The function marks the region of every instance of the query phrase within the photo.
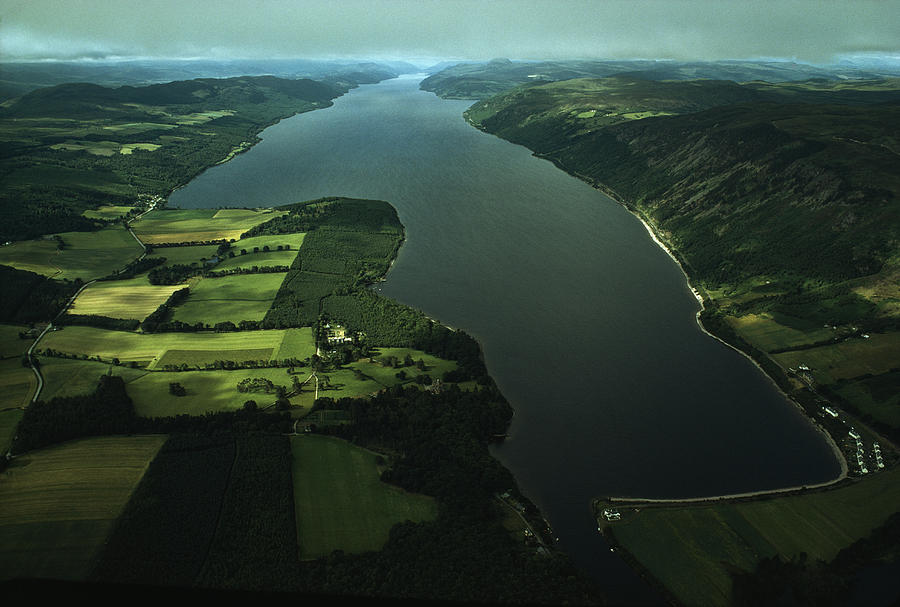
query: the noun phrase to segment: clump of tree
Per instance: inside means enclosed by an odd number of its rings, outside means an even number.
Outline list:
[[[55,325],[61,326],[74,325],[89,326],[113,330],[128,331],[134,331],[140,326],[141,322],[136,319],[123,319],[94,314],[88,315],[67,313],[59,316],[55,321]]]
[[[148,281],[154,285],[173,285],[182,283],[188,278],[201,274],[204,268],[196,265],[180,264],[172,264],[174,265],[156,268],[150,271],[148,275]]]
[[[171,310],[185,301],[190,293],[189,287],[185,287],[176,291],[162,304],[152,313],[145,318],[141,323],[141,330],[148,333],[157,332],[165,322]]]
[[[250,378],[249,377],[241,380],[237,385],[237,390],[242,393],[253,392],[275,393],[278,392],[284,393],[286,387],[274,384],[271,380],[262,377]]]
[[[63,309],[68,301],[81,285],[81,281],[77,280],[72,282],[53,280],[33,272],[13,268],[8,266],[0,265],[0,285],[2,285],[2,296],[0,296],[0,322],[26,323],[51,320]]]
[[[120,376],[99,376],[99,384],[93,393],[79,396],[54,398],[49,401],[37,401],[26,408],[17,429],[17,435],[12,444],[12,453],[20,453],[80,437],[127,433],[131,431],[135,416],[133,404],[125,389],[125,384]]]
[[[161,265],[165,263],[166,258],[162,257],[145,257],[131,262],[124,268],[100,279],[101,280],[119,280],[132,278],[137,275]]]

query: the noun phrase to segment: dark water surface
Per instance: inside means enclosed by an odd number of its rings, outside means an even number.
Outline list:
[[[598,535],[588,506],[594,496],[690,497],[810,484],[836,478],[840,468],[825,440],[747,359],[702,333],[694,320],[698,306],[675,262],[653,242],[639,221],[604,195],[522,148],[467,126],[460,114],[471,102],[442,100],[418,89],[419,78],[406,77],[359,88],[336,100],[333,107],[289,118],[263,132],[263,142],[224,165],[214,167],[171,196],[169,205],[187,208],[227,206],[272,206],[332,195],[387,200],[397,208],[408,238],[380,291],[480,340],[489,370],[516,411],[507,441],[493,451],[550,521],[563,546],[583,568],[632,597],[635,580]]]

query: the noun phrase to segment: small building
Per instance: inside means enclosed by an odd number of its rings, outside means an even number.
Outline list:
[[[861,436],[855,429],[851,427],[849,431],[849,436],[850,436],[855,439],[859,439],[862,437]]]
[[[827,407],[823,407],[824,411],[832,417],[835,418],[839,417],[838,416],[838,412],[832,408],[825,406]]]
[[[614,508],[605,508],[602,513],[604,517],[607,521],[620,520],[621,516],[620,512]]]

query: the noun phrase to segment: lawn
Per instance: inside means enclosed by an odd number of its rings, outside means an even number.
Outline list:
[[[379,550],[387,541],[390,528],[395,524],[408,520],[417,522],[436,519],[437,507],[433,498],[409,493],[380,481],[380,470],[376,454],[336,438],[312,435],[292,437],[294,500],[296,515],[298,541],[301,559],[311,559],[328,555],[335,550],[353,553]]]
[[[91,569],[94,559],[150,462],[167,437],[160,436],[108,437],[79,440],[25,454],[15,459],[0,481],[0,578],[33,577],[72,580],[83,580]]]
[[[792,558],[805,551],[810,559],[831,560],[838,551],[870,533],[896,511],[900,502],[900,467],[867,477],[852,485],[828,491],[742,503],[688,506],[642,507],[639,513],[613,526],[615,537],[644,566],[685,604],[728,605],[731,594],[730,566],[752,571],[761,558],[779,554]]]
[[[254,226],[284,214],[284,212],[267,209],[200,209],[182,210],[153,210],[132,224],[132,228],[142,241],[149,244],[171,242],[193,242],[226,239],[239,239],[242,233]]]
[[[130,279],[96,282],[80,293],[68,311],[70,314],[98,315],[122,319],[133,319],[142,320],[152,313],[176,291],[184,287],[184,285],[150,285],[145,275]]]
[[[243,320],[262,321],[285,277],[285,272],[272,273],[201,278],[192,288],[186,301],[176,308],[172,319],[191,324],[201,322],[213,327],[216,323],[229,321],[237,324]]]

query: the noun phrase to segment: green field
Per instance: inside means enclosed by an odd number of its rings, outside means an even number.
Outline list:
[[[17,358],[27,350],[34,339],[20,339],[18,333],[29,328],[23,325],[0,323],[0,359],[15,357]]]
[[[72,396],[88,393],[96,389],[99,377],[106,374],[121,376],[126,384],[126,389],[134,404],[136,413],[145,417],[161,417],[181,414],[202,415],[209,411],[229,411],[241,408],[247,400],[255,400],[260,407],[272,405],[276,395],[262,392],[238,392],[237,385],[242,379],[263,377],[291,391],[292,377],[286,368],[245,369],[232,371],[214,370],[174,372],[150,371],[89,361],[49,358],[42,358],[42,372],[45,384],[40,400],[49,400],[55,397]],[[186,389],[186,396],[175,397],[169,391],[169,383],[178,382]],[[295,373],[301,382],[309,376],[309,367],[297,368]],[[301,397],[290,397],[292,405],[301,406]],[[300,395],[306,397],[306,391]]]
[[[23,366],[19,358],[0,360],[0,409],[23,407],[29,403],[36,388],[37,382],[33,371],[29,368]]]
[[[876,420],[888,424],[893,427],[900,428],[900,383],[900,371],[894,371],[845,384],[839,381],[835,389],[842,397],[855,404],[864,412],[870,415]]]
[[[161,417],[181,414],[202,415],[210,411],[227,411],[240,409],[247,400],[254,400],[260,408],[272,405],[276,398],[275,393],[255,392],[239,392],[236,385],[245,378],[265,378],[291,391],[292,377],[286,368],[265,368],[228,371],[149,372],[127,381],[126,389],[134,403],[136,414],[146,417]],[[171,382],[178,382],[186,389],[186,395],[175,397],[168,391]],[[303,382],[309,374],[309,368],[296,369],[296,376]],[[299,399],[291,397],[291,405],[299,406]]]
[[[274,358],[280,360],[292,358],[296,358],[302,360],[314,354],[316,350],[313,332],[311,328],[295,328],[282,331],[283,336],[280,345],[275,351]]]
[[[853,338],[831,345],[776,354],[772,355],[782,366],[796,368],[801,364],[805,364],[810,368],[815,379],[821,383],[832,383],[837,380],[853,378],[867,374],[875,375],[887,372],[896,367],[900,358],[900,331],[891,333],[872,333],[868,339]]]
[[[318,396],[336,399],[348,397],[364,397],[399,384],[416,386],[415,378],[420,375],[428,375],[433,379],[440,379],[444,372],[457,369],[457,362],[441,359],[412,348],[378,348],[373,353],[372,360],[365,358],[348,364],[341,368],[318,373],[319,385]],[[425,364],[425,369],[421,370],[414,366],[403,366],[396,368],[384,365],[381,361],[388,356],[393,356],[402,362],[408,353],[416,361],[421,359]],[[307,408],[313,405],[315,398],[315,383],[311,381],[309,385],[310,389],[300,394],[293,402]],[[474,382],[464,382],[458,385],[464,390],[473,388]],[[401,371],[405,372],[406,378],[398,378],[397,373]]]
[[[241,239],[233,243],[233,249],[236,255],[242,250],[246,250],[248,254],[252,253],[256,247],[262,253],[264,247],[268,246],[271,252],[276,252],[279,245],[283,247],[289,246],[288,251],[293,251],[295,255],[303,243],[306,233],[300,232],[294,233],[256,236]]]
[[[274,251],[254,253],[249,253],[245,255],[237,255],[232,258],[227,258],[213,266],[215,271],[230,270],[239,268],[244,269],[250,269],[254,267],[270,267],[285,266],[290,267],[297,255],[298,250],[294,249],[285,251]]]
[[[841,549],[866,536],[895,512],[900,501],[900,469],[896,468],[866,478],[850,486],[833,490],[743,503],[687,506],[640,506],[640,512],[612,526],[616,539],[685,605],[728,605],[731,595],[730,566],[751,571],[762,558],[778,554],[793,558],[804,552],[812,559],[831,560]]]
[[[67,312],[75,314],[108,316],[113,318],[142,320],[152,313],[176,291],[184,287],[184,285],[150,285],[145,274],[136,278],[110,281],[99,281],[89,286],[80,293]]]
[[[408,493],[398,488],[381,482],[377,455],[342,440],[323,436],[305,435],[292,438],[294,499],[296,513],[298,541],[302,560],[326,556],[335,550],[353,553],[379,550],[387,540],[390,529],[394,524],[408,520],[418,522],[437,518],[437,507],[433,498]]]
[[[769,314],[749,314],[741,317],[728,317],[729,324],[746,339],[749,343],[766,352],[773,350],[795,347],[831,339],[837,335],[836,331],[830,328],[818,327],[814,329],[803,331],[778,322]]]
[[[107,228],[94,232],[66,232],[60,234],[66,246],[54,260],[54,264],[60,267],[62,271],[53,278],[70,280],[80,278],[84,281],[108,275],[114,271],[122,268],[141,254],[143,249],[126,229],[117,226]]]
[[[120,366],[88,360],[78,360],[49,357],[40,357],[41,371],[44,383],[39,400],[48,401],[56,397],[77,396],[93,392],[97,387],[100,376],[108,374],[122,376],[126,383],[149,372],[143,369],[135,369],[125,366]]]
[[[39,239],[15,242],[0,248],[0,264],[8,265],[55,278],[73,280],[78,277],[84,281],[105,276],[123,267],[141,254],[142,248],[126,230],[119,225],[92,232],[66,232],[59,234],[65,245],[62,250],[57,251],[57,241],[53,239]]]
[[[177,264],[190,265],[195,263],[200,264],[202,260],[210,259],[215,256],[217,249],[217,245],[194,245],[196,246],[173,247],[161,247],[155,248],[148,258],[163,258],[167,259],[163,266],[169,266]]]
[[[15,433],[16,428],[23,415],[23,409],[7,409],[5,410],[0,410],[0,456],[5,455],[11,446]]]
[[[201,278],[192,288],[186,301],[176,308],[172,319],[190,324],[203,323],[213,327],[216,323],[229,321],[236,324],[243,320],[262,321],[286,275],[285,271],[272,273]]]
[[[48,238],[13,242],[0,247],[0,264],[7,265],[21,270],[25,270],[47,276],[53,276],[60,272],[58,265],[57,244],[55,240]]]
[[[149,244],[164,242],[183,242],[206,241],[225,239],[239,239],[241,234],[254,226],[285,213],[268,209],[193,209],[191,210],[156,210],[146,214],[140,220],[133,222],[132,228],[142,241]]]
[[[37,577],[70,580],[82,580],[90,571],[94,559],[147,467],[165,440],[165,435],[154,436],[108,437],[74,441],[22,455],[11,462],[9,469],[0,479],[0,578]]]
[[[41,349],[51,349],[69,354],[98,357],[107,362],[117,358],[124,363],[134,361],[153,369],[159,366],[159,362],[169,350],[178,350],[181,357],[185,351],[195,352],[193,364],[202,365],[220,360],[231,360],[240,362],[257,358],[244,358],[246,352],[267,348],[278,353],[279,357],[304,359],[314,353],[310,328],[279,330],[269,330],[216,333],[212,332],[141,334],[132,332],[107,330],[84,326],[69,326],[60,330],[48,332],[39,344]],[[290,335],[288,345],[282,346],[285,335]],[[301,335],[293,335],[296,330]]]

